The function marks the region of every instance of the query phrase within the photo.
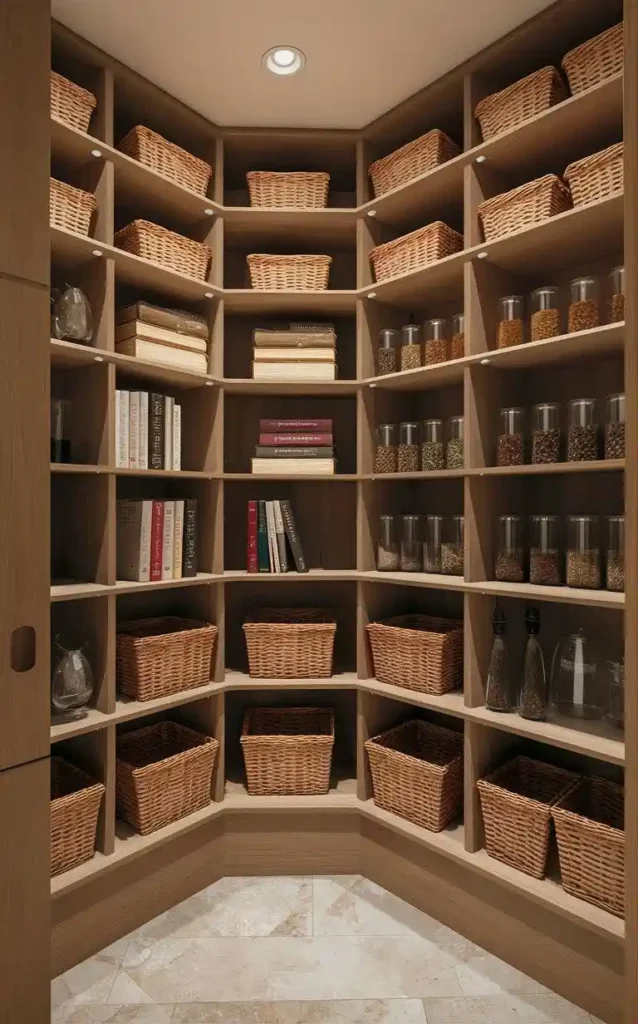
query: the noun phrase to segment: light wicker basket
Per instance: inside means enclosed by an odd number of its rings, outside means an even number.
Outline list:
[[[574,204],[577,208],[624,192],[624,146],[621,142],[573,163],[566,168],[564,176],[569,185]]]
[[[50,75],[50,104],[51,116],[69,127],[87,133],[92,114],[97,104],[96,97],[89,91],[51,70]]]
[[[97,204],[93,194],[56,179],[50,177],[50,224],[82,235],[88,235],[91,227],[91,220]]]
[[[250,676],[254,678],[326,678],[332,676],[333,650],[336,631],[336,622],[330,613],[321,609],[309,608],[260,609],[250,615],[243,625],[247,648]]]
[[[578,780],[578,775],[523,756],[517,756],[484,779],[477,781],[485,830],[486,851],[491,857],[539,879],[544,877],[549,847],[551,824],[551,807],[569,791]]]
[[[114,241],[116,246],[128,252],[173,271],[198,280],[205,280],[212,255],[210,247],[143,219],[136,219],[115,234]]]
[[[577,94],[599,84],[606,79],[622,72],[624,59],[623,26],[622,22],[584,43],[567,53],[561,62],[568,79],[572,93]]]
[[[422,720],[412,720],[401,724],[365,742],[373,782],[374,804],[431,831],[439,832],[460,812],[463,796],[463,734],[437,726]]]
[[[241,739],[249,795],[316,795],[328,793],[332,754],[334,743],[334,714],[331,708],[301,707],[281,707],[277,708],[253,708],[248,710],[244,718]]]
[[[381,682],[432,695],[442,695],[462,684],[463,660],[463,625],[460,621],[417,614],[409,614],[371,623],[366,627],[370,641],[376,679]]]
[[[475,115],[480,124],[483,139],[487,140],[513,129],[567,98],[567,90],[556,68],[550,66],[546,66],[496,93],[489,95],[479,102],[475,109]]]
[[[166,139],[161,135],[142,125],[137,125],[130,130],[117,146],[118,150],[129,156],[163,177],[188,190],[202,196],[206,195],[213,169],[204,161]]]
[[[51,875],[55,876],[91,859],[94,855],[97,823],[101,804],[105,791],[104,785],[96,782],[84,772],[60,757],[51,757],[51,807],[50,830],[51,852]]]
[[[117,813],[141,834],[147,834],[208,805],[211,798],[211,781],[215,758],[219,747],[218,741],[171,721],[163,721],[122,735],[117,739],[116,783]]]
[[[624,916],[625,888],[624,792],[621,786],[600,778],[592,777],[581,780],[580,784],[551,809],[555,824],[563,888],[572,895],[603,908],[620,917]]]
[[[569,190],[559,177],[553,174],[549,174],[485,201],[479,205],[478,211],[486,242],[505,235],[529,228],[571,208],[572,202]]]
[[[249,254],[247,258],[252,288],[265,291],[319,291],[327,289],[332,258],[324,255],[289,255]]]
[[[207,684],[211,677],[211,661],[218,630],[216,626],[200,621],[168,616],[127,622],[118,626],[116,640],[116,672],[118,689],[125,695],[137,701],[146,701]]]
[[[384,157],[373,162],[369,168],[369,174],[372,180],[374,195],[378,197],[409,182],[441,165],[459,154],[459,147],[442,131],[434,129],[411,141]]]
[[[251,207],[308,209],[325,208],[328,200],[330,174],[323,172],[290,172],[252,171],[247,173],[247,180]]]
[[[463,249],[463,236],[439,220],[391,241],[371,249],[370,257],[374,270],[375,278],[377,282],[416,270],[436,262]]]

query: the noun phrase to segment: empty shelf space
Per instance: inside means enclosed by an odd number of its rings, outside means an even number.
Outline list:
[[[246,207],[225,207],[223,213],[225,238],[233,242],[248,241],[252,242],[299,241],[305,245],[309,242],[330,242],[345,243],[349,241],[354,245],[355,231],[358,212],[356,208],[289,209]]]
[[[464,714],[466,718],[491,727],[534,739],[562,749],[568,750],[614,764],[623,765],[625,761],[625,744],[621,733],[607,724],[604,720],[586,721],[564,718],[547,721],[531,721],[513,713],[499,713],[490,711],[484,707],[465,709]]]
[[[465,713],[464,699],[462,691],[454,691],[438,696],[428,694],[381,682],[375,679],[359,679],[356,684],[360,690],[396,700],[418,707],[426,708],[457,717],[464,717]]]
[[[261,291],[250,289],[227,289],[223,292],[225,308],[228,312],[239,313],[271,314],[290,313],[332,315],[354,312],[358,294],[355,290],[293,291]]]

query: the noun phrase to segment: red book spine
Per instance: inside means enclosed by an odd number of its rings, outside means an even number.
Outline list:
[[[247,571],[250,573],[258,573],[257,528],[257,501],[248,501],[247,544]]]
[[[259,435],[259,445],[264,446],[299,446],[303,447],[312,446],[333,446],[333,437],[332,433],[305,433],[295,434],[263,433]]]
[[[164,511],[164,502],[160,500],[154,500],[152,506],[151,541],[151,571],[150,575],[151,581],[161,580],[162,576],[163,529]]]
[[[283,420],[269,419],[261,419],[259,428],[261,433],[294,432],[303,432],[332,433],[332,419],[327,419],[306,420],[300,419],[287,419]]]

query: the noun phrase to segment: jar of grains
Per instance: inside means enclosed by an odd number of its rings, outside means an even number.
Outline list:
[[[377,371],[379,375],[384,375],[396,372],[398,368],[398,342],[399,332],[393,329],[385,329],[379,332],[377,352]]]
[[[625,516],[613,516],[607,519],[606,579],[606,587],[608,591],[621,592],[625,591]]]
[[[573,280],[570,285],[570,303],[568,313],[568,329],[569,333],[592,329],[598,326],[600,322],[600,317],[598,297],[598,284],[595,277],[584,277]]]
[[[377,440],[375,452],[374,467],[374,473],[382,474],[385,473],[393,473],[397,471],[397,429],[396,424],[382,424],[377,427]]]
[[[379,571],[399,571],[399,547],[397,523],[396,517],[391,515],[381,515],[380,521],[377,560],[377,567]]]
[[[400,362],[401,370],[415,369],[422,365],[421,344],[421,330],[418,325],[408,324],[401,327],[400,356]]]
[[[567,452],[567,461],[571,462],[588,461],[594,461],[598,459],[599,447],[599,428],[595,420],[595,401],[591,399],[574,399],[569,402],[569,418]]]
[[[460,416],[450,418],[447,422],[446,469],[464,469],[464,418]]]
[[[562,557],[560,547],[560,520],[557,516],[537,515],[531,517],[530,558],[530,584],[545,586],[559,586],[562,582],[563,574]]]
[[[450,359],[453,360],[465,357],[465,318],[463,313],[452,316],[452,333],[450,345]]]
[[[596,589],[601,588],[601,568],[599,530],[599,517],[583,516],[568,517],[567,563],[566,576],[567,586],[575,588]]]
[[[555,337],[561,333],[559,300],[560,296],[559,289],[553,286],[543,286],[531,293],[531,341],[538,341]]]
[[[605,459],[625,459],[625,394],[615,394],[607,397],[606,403],[604,454]]]
[[[524,340],[523,325],[523,297],[514,295],[499,299],[498,308],[497,339],[497,348],[504,348],[522,344]]]
[[[464,516],[452,516],[444,522],[444,538],[441,547],[442,574],[464,576]]]
[[[426,321],[424,326],[425,332],[425,339],[424,360],[426,365],[430,365],[447,361],[449,358],[449,349],[447,333],[447,322],[443,319],[438,318]]]
[[[624,266],[620,266],[613,269],[610,274],[612,297],[610,303],[610,322],[614,323],[625,320],[625,270]]]
[[[442,573],[442,554],[441,550],[442,542],[443,516],[430,516],[425,517],[425,536],[423,548],[423,559],[424,571],[428,573]]]
[[[419,472],[420,448],[419,424],[416,422],[402,422],[400,425],[399,435],[398,464],[397,466],[398,472],[407,473]]]
[[[422,528],[421,515],[404,515],[400,517],[401,526],[400,547],[400,570],[408,572],[422,572]]]
[[[531,460],[533,464],[545,464],[560,462],[561,435],[560,424],[560,405],[553,403],[542,403],[533,406],[532,415],[532,456]]]
[[[525,412],[523,408],[502,408],[500,412],[500,425],[497,443],[497,467],[522,465],[525,460],[525,445],[524,424]]]
[[[421,464],[422,471],[433,471],[445,469],[445,461],[443,435],[443,421],[439,419],[430,419],[424,421],[422,425]]]
[[[521,516],[506,515],[499,517],[498,530],[498,547],[495,568],[495,577],[498,581],[518,583],[524,581],[525,571],[524,528],[524,522]]]

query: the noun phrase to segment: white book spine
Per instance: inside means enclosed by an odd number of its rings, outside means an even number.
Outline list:
[[[164,501],[164,508],[163,542],[162,553],[162,580],[173,580],[174,535],[174,521],[175,505],[174,501]]]
[[[172,460],[172,470],[181,471],[181,405],[175,403],[173,411]]]
[[[148,439],[149,417],[149,394],[146,392],[140,392],[139,415],[139,469],[144,470],[148,469]]]
[[[129,467],[133,469],[139,469],[139,424],[140,392],[131,392],[129,398]]]
[[[174,504],[175,505],[174,520],[174,546],[173,569],[173,579],[182,579],[183,543],[184,517],[184,500],[176,500]]]
[[[173,419],[174,399],[169,396],[165,396],[164,403],[164,470],[173,470],[172,460],[173,462]]]
[[[266,503],[267,515],[267,524],[269,543],[271,550],[272,571],[276,573],[281,573],[281,567],[277,543],[275,526],[274,503],[270,501]]]
[[[117,390],[116,393],[116,468],[129,468],[129,391]]]
[[[152,500],[143,500],[142,507],[140,535],[139,582],[150,582],[151,548],[152,510],[153,504]]]

